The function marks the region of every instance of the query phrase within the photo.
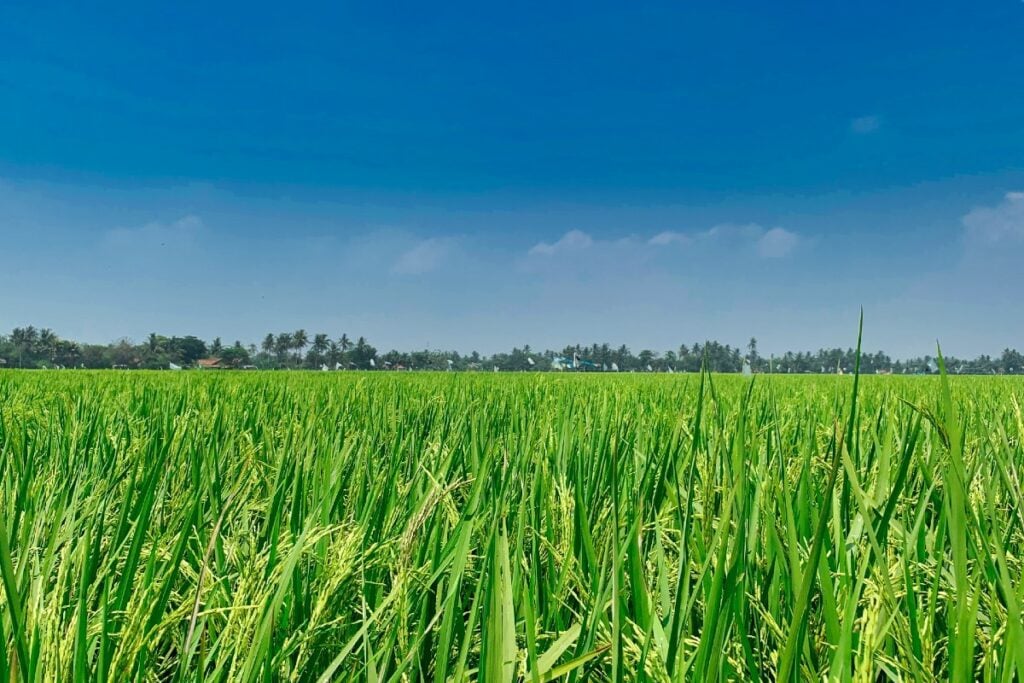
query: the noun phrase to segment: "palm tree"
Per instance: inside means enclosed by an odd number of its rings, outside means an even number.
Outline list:
[[[278,356],[279,363],[284,362],[287,352],[293,348],[293,343],[292,334],[284,332],[277,335],[275,339],[274,346],[275,351]]]
[[[751,338],[747,346],[748,352],[747,357],[752,367],[756,370],[759,364],[760,358],[758,353],[757,342],[756,338],[752,337]]]
[[[57,335],[49,328],[43,328],[39,334],[39,345],[42,351],[44,350],[52,363],[53,359],[58,339]]]
[[[38,334],[36,330],[32,325],[25,328],[16,328],[12,330],[11,341],[18,350],[19,358],[19,367],[23,367],[24,356],[26,352],[31,356],[38,340]]]
[[[342,358],[342,353],[340,345],[334,341],[330,341],[327,353],[328,364],[332,369],[336,367],[336,364],[340,362]]]
[[[34,347],[38,340],[38,331],[31,325],[24,328],[15,328],[12,332],[11,339],[14,344],[29,349]]]
[[[275,338],[272,333],[268,333],[264,338],[261,345],[262,349],[265,353],[270,354],[274,352],[275,346]]]
[[[324,355],[328,349],[329,345],[329,339],[327,334],[321,333],[316,333],[311,346],[311,354],[314,358],[315,364],[319,365],[322,361]]]
[[[359,337],[355,345],[354,350],[355,361],[358,367],[362,368],[368,366],[370,360],[374,358],[376,354],[376,349],[368,344],[367,340],[363,337]]]
[[[297,361],[301,364],[303,354],[303,350],[308,344],[308,336],[304,329],[297,329],[292,336],[292,347],[298,351],[297,356]]]

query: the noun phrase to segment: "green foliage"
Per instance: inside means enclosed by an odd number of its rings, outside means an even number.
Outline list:
[[[862,374],[937,374],[937,363],[931,355],[902,361],[893,359],[883,352],[859,354],[853,349],[820,349],[815,352],[789,352],[768,359],[758,354],[756,338],[750,338],[745,356],[739,348],[713,341],[680,346],[663,354],[646,348],[635,355],[624,345],[614,349],[608,344],[570,345],[559,351],[531,349],[529,345],[487,356],[432,349],[413,351],[390,350],[380,355],[364,336],[354,342],[344,333],[334,341],[322,331],[310,337],[305,330],[267,334],[258,345],[244,346],[239,340],[229,347],[216,338],[209,344],[194,336],[166,337],[152,332],[141,345],[124,339],[105,345],[79,343],[59,338],[52,330],[30,327],[14,329],[8,337],[0,336],[0,368],[168,369],[171,363],[183,367],[195,367],[197,361],[209,357],[221,360],[220,367],[237,368],[251,365],[263,369],[443,370],[470,371],[547,371],[559,369],[556,358],[580,358],[583,371],[662,372],[699,372],[702,368],[719,373],[740,373],[746,360],[755,372],[779,374],[831,374],[850,373],[858,363]],[[973,360],[946,358],[951,374],[1024,374],[1024,355],[1007,348],[998,358],[982,355]]]
[[[7,681],[445,681],[780,680],[1019,680],[1024,672],[1024,417],[1019,406],[1024,387],[1016,378],[778,376],[481,374],[0,372],[0,680]],[[312,337],[317,353],[329,353],[329,343]]]

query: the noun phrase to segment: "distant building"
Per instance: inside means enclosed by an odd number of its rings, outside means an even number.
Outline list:
[[[231,367],[218,358],[207,358],[197,360],[197,367],[200,369],[227,369]]]
[[[556,357],[551,360],[551,367],[555,370],[584,371],[595,371],[601,368],[591,360],[581,359],[575,352],[572,357]]]

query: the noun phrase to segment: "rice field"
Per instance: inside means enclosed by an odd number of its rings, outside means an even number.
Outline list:
[[[28,372],[0,372],[0,681],[441,681],[1021,680],[1024,675],[1023,382],[1007,378],[781,376],[503,374]]]

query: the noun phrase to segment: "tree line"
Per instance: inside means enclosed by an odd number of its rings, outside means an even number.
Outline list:
[[[491,355],[438,350],[378,352],[363,336],[354,340],[345,333],[333,339],[326,333],[309,334],[304,330],[266,334],[259,344],[223,343],[219,337],[208,342],[194,336],[166,336],[154,333],[138,344],[125,338],[109,344],[87,344],[61,338],[49,328],[17,327],[7,335],[0,335],[0,368],[118,368],[143,369],[192,368],[202,361],[214,360],[217,367],[270,369],[453,370],[548,371],[559,366],[558,360],[578,360],[584,369],[631,372],[696,372],[704,362],[715,372],[743,372],[745,364],[754,372],[797,373],[850,373],[855,367],[855,351],[851,348],[796,352],[767,357],[760,354],[754,337],[743,349],[714,341],[698,342],[662,352],[645,349],[635,353],[624,345],[614,347],[608,344],[571,345],[558,350],[537,351],[527,345]],[[996,357],[985,355],[972,359],[946,358],[948,371],[961,374],[1024,374],[1024,355],[1011,348]],[[938,371],[936,359],[931,356],[900,360],[880,352],[861,354],[861,372],[868,373],[918,374]]]

